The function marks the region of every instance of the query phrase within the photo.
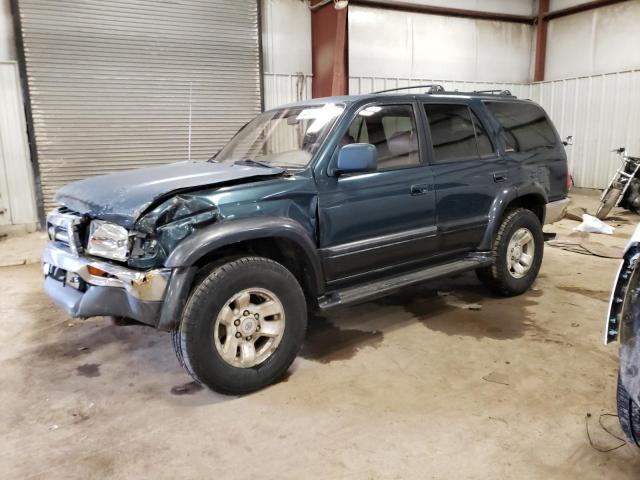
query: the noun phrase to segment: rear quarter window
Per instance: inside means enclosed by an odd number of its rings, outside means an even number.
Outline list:
[[[557,143],[555,132],[541,107],[534,104],[509,102],[488,102],[483,102],[503,128],[504,135],[507,151],[526,152],[543,148],[554,148]]]
[[[476,116],[466,105],[433,103],[423,105],[429,126],[433,149],[433,161],[437,163],[474,158],[492,154],[493,148],[486,131]]]

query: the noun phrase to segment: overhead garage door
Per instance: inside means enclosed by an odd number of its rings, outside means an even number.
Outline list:
[[[47,210],[53,206],[52,197],[58,188],[71,181],[114,171],[185,160],[189,157],[199,160],[208,158],[231,137],[233,133],[261,109],[260,72],[257,5],[255,0],[109,0],[19,0],[18,6],[21,24],[44,203]]]

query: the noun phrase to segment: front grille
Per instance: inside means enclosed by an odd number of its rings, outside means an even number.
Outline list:
[[[47,232],[50,240],[59,245],[68,248],[72,253],[77,254],[82,252],[82,240],[84,233],[85,222],[83,217],[63,207],[57,210],[52,211],[47,217]]]

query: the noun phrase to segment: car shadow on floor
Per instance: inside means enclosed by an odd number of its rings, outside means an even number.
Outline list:
[[[529,308],[535,305],[542,292],[534,288],[522,295],[508,298],[496,296],[479,283],[472,273],[406,288],[391,295],[366,303],[349,307],[343,307],[310,316],[307,337],[301,354],[303,358],[324,363],[352,358],[362,347],[377,347],[381,345],[386,333],[417,322],[432,331],[451,335],[502,340],[518,338],[530,331],[536,336],[544,333],[544,329],[534,323],[530,316]]]

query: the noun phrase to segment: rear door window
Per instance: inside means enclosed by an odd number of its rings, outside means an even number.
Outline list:
[[[425,104],[424,108],[428,120],[433,147],[434,162],[438,163],[466,159],[471,159],[493,153],[493,147],[486,131],[479,120],[466,105],[450,104]]]
[[[494,102],[488,101],[484,104],[493,114],[503,128],[507,151],[526,152],[542,148],[554,148],[557,142],[554,130],[542,109],[537,105],[526,103],[504,102]]]
[[[482,156],[492,155],[495,151],[490,139],[485,128],[475,114],[471,112],[474,128],[475,129],[479,155]]]

